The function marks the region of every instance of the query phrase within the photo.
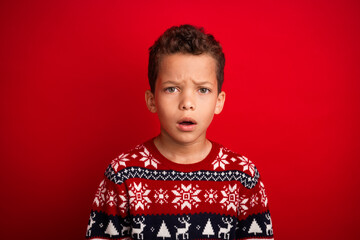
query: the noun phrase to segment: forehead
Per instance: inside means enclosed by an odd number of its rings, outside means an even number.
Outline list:
[[[159,69],[157,83],[161,84],[161,82],[168,81],[181,81],[185,80],[202,81],[208,81],[213,84],[217,82],[216,75],[216,61],[211,55],[207,54],[196,55],[188,54],[184,54],[178,53],[176,54],[166,55],[162,57],[161,61],[159,65]]]

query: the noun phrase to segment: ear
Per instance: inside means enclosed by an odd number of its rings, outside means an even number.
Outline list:
[[[216,114],[220,114],[223,108],[225,101],[225,99],[226,95],[224,91],[223,91],[218,94],[218,95],[216,104],[214,113]]]
[[[148,89],[145,93],[145,99],[147,107],[148,108],[150,112],[155,113],[156,113],[157,109],[156,110],[155,98],[154,94],[149,90]]]

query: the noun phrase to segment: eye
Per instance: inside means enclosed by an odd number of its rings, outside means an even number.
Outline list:
[[[177,91],[177,88],[175,87],[167,87],[167,89],[166,87],[164,91],[168,93],[173,93]]]
[[[206,88],[200,88],[199,91],[201,94],[205,94],[211,92],[210,89]]]

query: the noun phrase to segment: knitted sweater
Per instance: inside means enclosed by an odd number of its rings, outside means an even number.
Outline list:
[[[272,223],[268,207],[268,199],[258,171],[252,162],[245,157],[233,152],[217,143],[212,142],[212,149],[206,158],[198,163],[190,164],[177,164],[165,158],[157,149],[152,139],[115,158],[108,167],[97,191],[93,203],[86,235],[87,239],[223,239],[273,239]]]

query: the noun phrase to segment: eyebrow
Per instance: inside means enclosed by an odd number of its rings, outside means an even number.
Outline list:
[[[197,85],[207,85],[205,84],[213,85],[213,83],[208,81],[198,82],[196,82],[192,81]]]
[[[210,85],[214,85],[214,84],[208,81],[199,82],[191,81],[197,85],[204,85],[208,84]],[[168,80],[170,81],[166,81],[162,83],[162,85],[169,84],[178,85],[179,83],[179,82]]]
[[[173,81],[166,81],[162,83],[162,85],[169,84],[177,85],[180,83]]]

